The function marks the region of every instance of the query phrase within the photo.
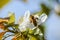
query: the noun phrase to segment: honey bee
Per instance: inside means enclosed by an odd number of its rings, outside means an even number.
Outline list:
[[[30,15],[30,22],[34,24],[34,26],[37,26],[37,24],[36,20],[33,15]]]

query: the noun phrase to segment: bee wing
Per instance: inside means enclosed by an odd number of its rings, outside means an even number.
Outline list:
[[[26,11],[24,16],[24,20],[28,19],[30,16],[30,11],[28,11],[30,10]]]
[[[40,17],[40,19],[41,23],[45,22],[46,18],[47,20],[47,16],[44,12]]]

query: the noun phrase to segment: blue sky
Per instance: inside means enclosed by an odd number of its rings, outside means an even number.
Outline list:
[[[52,2],[48,2],[47,0],[40,1],[42,0],[29,0],[29,2],[28,3],[24,3],[20,1],[14,0],[11,1],[3,7],[0,11],[0,17],[6,17],[8,14],[8,12],[12,12],[15,13],[16,19],[16,23],[17,21],[19,18],[19,17],[24,15],[25,11],[30,10],[31,13],[36,12],[40,10],[40,8],[39,4],[43,2],[48,5],[50,6],[51,5],[53,9],[53,7],[54,7],[56,3],[53,3],[52,5]],[[46,25],[46,30],[47,34],[46,32],[47,38],[47,40],[60,40],[60,31],[59,33],[60,29],[60,17],[57,16],[53,10],[52,11],[49,17],[45,23]],[[6,40],[11,40],[9,38]]]

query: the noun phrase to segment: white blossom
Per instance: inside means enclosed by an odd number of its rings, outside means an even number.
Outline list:
[[[23,16],[23,21],[20,25],[19,27],[20,31],[25,31],[26,29],[27,28],[32,29],[32,30],[36,28],[32,22],[31,24],[29,17],[30,19],[30,11],[26,11],[24,17]],[[39,18],[35,21],[37,21],[37,25],[39,25],[44,22],[47,18],[47,15],[45,14],[40,15],[42,16],[34,15],[34,18]]]
[[[30,24],[29,16],[30,18],[30,12],[28,11],[26,12],[25,13],[23,20],[24,20],[20,25],[19,27],[20,31],[25,31],[27,29],[25,28],[30,28],[30,29],[34,28],[34,26],[31,22]]]

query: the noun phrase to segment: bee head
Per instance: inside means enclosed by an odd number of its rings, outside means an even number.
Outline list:
[[[34,26],[37,26],[37,24],[36,20],[33,15],[30,15],[30,22],[34,24]]]

